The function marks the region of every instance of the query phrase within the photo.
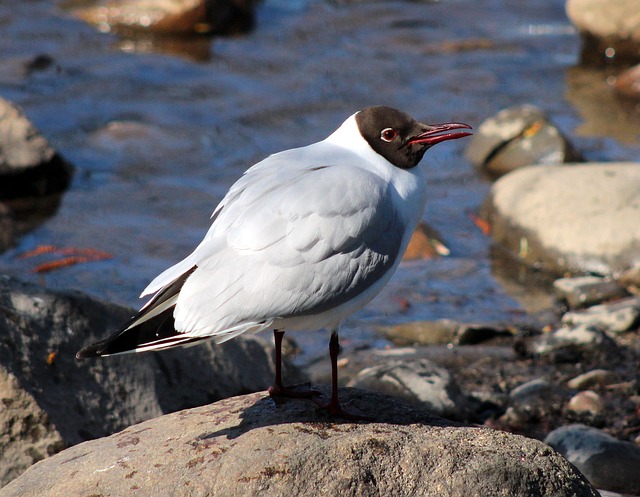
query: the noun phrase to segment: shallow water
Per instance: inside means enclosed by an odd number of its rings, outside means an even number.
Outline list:
[[[0,256],[0,271],[59,289],[78,289],[107,300],[138,306],[137,295],[156,274],[188,254],[208,228],[210,213],[232,183],[249,165],[273,152],[323,139],[357,108],[380,103],[398,107],[427,122],[462,121],[477,127],[483,119],[510,105],[529,103],[542,107],[589,160],[637,160],[640,149],[640,120],[611,96],[604,71],[577,68],[580,42],[564,13],[562,0],[529,3],[501,0],[436,2],[289,2],[272,0],[260,4],[256,29],[247,35],[199,41],[179,46],[123,39],[99,32],[50,2],[0,2],[0,95],[19,104],[53,145],[77,168],[73,184],[54,215],[20,239],[17,246]],[[466,213],[478,210],[491,185],[462,158],[466,140],[456,140],[430,150],[425,160],[430,196],[424,220],[440,232],[452,255],[433,261],[405,263],[381,296],[343,325],[346,344],[384,346],[386,342],[374,334],[376,324],[448,318],[470,321],[510,322],[523,317],[523,305],[538,310],[548,302],[541,291],[534,300],[524,285],[495,276],[489,255],[490,243]],[[19,259],[18,255],[43,244],[99,249],[114,255],[112,259],[65,268],[42,275],[32,272],[46,257]],[[326,348],[326,335],[315,333],[296,336],[308,356]],[[24,66],[43,53],[54,60],[48,67],[27,71]]]

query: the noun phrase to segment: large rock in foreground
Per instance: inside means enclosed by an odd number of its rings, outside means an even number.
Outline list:
[[[171,414],[136,425],[109,437],[80,444],[37,464],[0,491],[0,497],[92,495],[189,496],[290,496],[294,495],[369,496],[533,496],[598,496],[596,492],[578,471],[548,446],[538,441],[485,428],[460,426],[428,415],[385,396],[349,389],[340,392],[351,407],[373,414],[375,421],[351,423],[329,419],[318,413],[313,402],[302,399],[276,403],[263,392],[224,400],[211,405]]]
[[[119,356],[76,362],[75,353],[84,345],[110,334],[129,318],[133,310],[96,300],[78,292],[54,292],[7,277],[0,276],[0,486],[14,478],[32,464],[69,446],[86,440],[111,434],[128,426],[166,413],[209,403],[226,397],[266,389],[273,377],[273,346],[259,337],[239,337],[222,345],[211,343],[196,347],[149,354]]]
[[[524,167],[503,177],[493,185],[490,198],[485,208],[485,214],[491,225],[493,238],[524,260],[561,274],[566,271],[592,272],[612,275],[640,263],[640,196],[640,163],[595,163],[587,164]]]

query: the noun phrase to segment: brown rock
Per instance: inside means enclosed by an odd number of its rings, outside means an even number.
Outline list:
[[[594,496],[599,495],[576,470],[548,446],[538,441],[485,428],[460,426],[438,419],[386,397],[350,389],[340,392],[346,402],[375,416],[372,422],[351,423],[323,418],[311,401],[302,399],[276,403],[263,392],[225,400],[211,405],[171,414],[133,426],[115,435],[76,446],[37,464],[0,491],[0,497],[93,495],[188,496],[290,496],[294,495],[371,496],[405,496],[482,495],[519,497],[535,495],[572,496]]]

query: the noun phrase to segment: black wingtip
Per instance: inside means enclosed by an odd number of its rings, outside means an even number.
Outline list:
[[[105,345],[106,339],[98,342],[94,343],[83,348],[76,353],[76,360],[80,361],[81,360],[88,358],[101,356]]]

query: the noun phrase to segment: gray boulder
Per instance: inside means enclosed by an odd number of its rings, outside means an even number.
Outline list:
[[[519,169],[501,178],[493,185],[490,197],[485,206],[485,216],[492,226],[492,237],[522,260],[557,273],[569,271],[586,272],[591,271],[603,274],[617,273],[640,262],[640,203],[637,198],[640,187],[640,163],[602,163],[594,164],[547,166],[532,166]]]
[[[37,464],[0,491],[0,497],[92,495],[185,496],[290,496],[294,495],[369,496],[463,496],[467,495],[525,497],[533,496],[578,497],[598,495],[584,477],[562,457],[542,442],[486,428],[461,426],[433,417],[385,396],[350,389],[340,391],[344,402],[375,417],[371,422],[351,423],[322,417],[310,400],[299,399],[276,403],[263,392],[224,400],[211,405],[171,414],[133,426],[117,434],[78,445]]]
[[[560,427],[546,437],[545,442],[560,452],[573,464],[595,485],[600,488],[632,495],[640,495],[640,447],[632,443],[618,440],[598,429],[583,425],[578,424]]]
[[[198,347],[138,355],[126,355],[76,362],[75,353],[84,345],[110,334],[132,315],[133,310],[102,302],[77,292],[53,292],[0,275],[0,391],[2,402],[0,410],[0,453],[8,457],[0,457],[0,484],[7,482],[35,462],[67,446],[113,433],[135,423],[181,409],[206,404],[225,397],[266,389],[273,377],[273,346],[258,336],[240,337],[223,345],[207,344]],[[292,368],[287,368],[288,379],[299,379]]]

